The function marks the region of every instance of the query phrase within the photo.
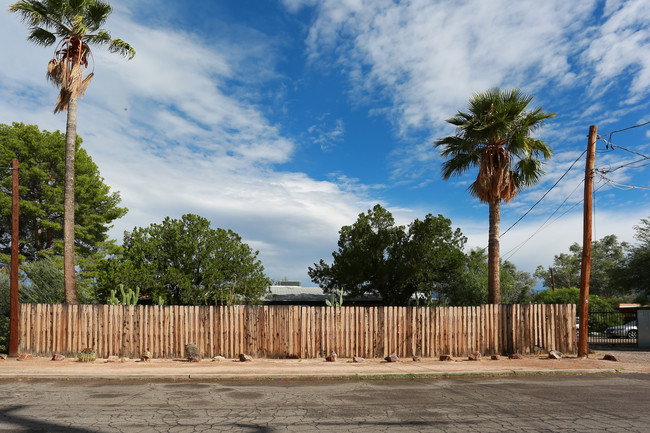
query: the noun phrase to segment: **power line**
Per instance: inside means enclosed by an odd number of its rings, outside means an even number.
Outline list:
[[[628,130],[645,126],[650,124],[650,121],[641,124],[635,125],[618,130],[612,131],[608,133],[602,134],[603,135],[610,135],[610,136],[615,133],[622,132]],[[601,136],[597,137],[600,138],[600,137]]]
[[[608,178],[602,173],[600,171],[596,170],[596,172],[604,181],[608,183],[613,187],[622,190],[638,189],[645,190],[649,190],[650,192],[650,187],[645,187],[633,185],[628,185],[617,182],[614,181]]]
[[[517,252],[544,227],[547,223],[562,207],[575,192],[584,182],[583,178],[577,185],[574,189],[556,209],[540,226],[528,239],[518,246],[517,246],[503,255],[508,256],[503,260],[507,260],[513,255]],[[572,206],[569,210],[576,206],[579,202]],[[557,219],[553,221],[554,223]]]
[[[550,191],[554,189],[557,185],[568,173],[582,157],[586,153],[585,149],[580,155],[571,165],[565,172],[554,184],[549,190],[547,190],[541,198],[513,224],[498,237],[501,237],[509,231],[527,215],[547,196]]]

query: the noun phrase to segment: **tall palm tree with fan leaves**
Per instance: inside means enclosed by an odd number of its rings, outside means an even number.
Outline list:
[[[135,51],[129,44],[119,39],[113,39],[108,31],[101,28],[113,11],[109,3],[96,0],[22,0],[10,5],[8,10],[18,14],[31,31],[27,39],[37,45],[46,46],[55,45],[54,54],[48,65],[47,78],[60,90],[54,113],[67,110],[65,164],[64,219],[63,227],[64,247],[64,280],[66,304],[78,304],[76,286],[74,252],[74,213],[75,209],[74,192],[74,161],[76,146],[77,103],[78,97],[83,96],[93,76],[94,62],[90,46],[107,46],[110,52],[119,54],[130,59],[134,57]]]
[[[530,136],[544,124],[545,120],[554,117],[556,113],[546,113],[540,106],[532,110],[526,110],[533,97],[516,89],[502,90],[498,88],[493,88],[482,93],[474,94],[470,99],[467,112],[460,112],[446,121],[456,127],[455,135],[446,137],[435,141],[435,147],[440,147],[442,158],[449,158],[442,164],[442,177],[446,180],[455,175],[461,175],[472,168],[479,168],[476,180],[467,188],[470,194],[489,205],[488,282],[488,304],[500,304],[500,277],[499,240],[501,201],[510,202],[521,189],[536,184],[543,174],[543,160],[551,158],[552,150],[544,141]]]

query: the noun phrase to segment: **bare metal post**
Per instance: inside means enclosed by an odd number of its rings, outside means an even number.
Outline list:
[[[580,281],[580,300],[579,309],[580,319],[579,324],[578,357],[588,357],[588,319],[589,285],[591,258],[592,236],[592,205],[594,166],[595,152],[597,133],[597,125],[591,125],[589,131],[588,145],[585,176],[584,205],[583,242],[583,248]]]
[[[18,356],[19,335],[18,328],[19,315],[18,286],[18,277],[19,255],[18,247],[19,241],[19,191],[18,160],[14,158],[12,161],[12,227],[10,285],[10,331],[8,356],[13,357]]]

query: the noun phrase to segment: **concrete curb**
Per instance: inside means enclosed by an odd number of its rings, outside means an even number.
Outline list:
[[[360,374],[356,373],[290,374],[261,374],[257,373],[241,374],[208,373],[186,374],[112,374],[108,375],[78,374],[71,375],[61,374],[0,374],[0,381],[11,380],[131,380],[180,381],[194,380],[201,381],[244,380],[349,380],[353,379],[364,380],[400,378],[406,379],[452,377],[512,376],[533,375],[548,375],[565,374],[569,375],[592,374],[606,374],[647,373],[629,370],[609,369],[549,369],[547,370],[505,370],[483,371],[423,372],[369,373]]]

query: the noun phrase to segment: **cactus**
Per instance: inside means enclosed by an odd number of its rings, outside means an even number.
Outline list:
[[[341,307],[343,304],[343,290],[341,289],[336,291],[336,294],[333,293],[330,298],[325,301],[327,306],[332,307]],[[338,298],[337,300],[337,296],[338,294]]]
[[[110,305],[119,305],[119,300],[115,297],[116,291],[117,290],[112,290],[110,291],[111,295],[107,300],[107,304]]]
[[[194,343],[190,343],[185,346],[185,354],[188,361],[193,362],[199,362],[201,358],[200,353],[198,346]]]
[[[107,304],[112,305],[136,305],[139,299],[139,294],[140,290],[138,286],[135,291],[131,289],[124,290],[124,285],[120,283],[119,288],[121,294],[121,298],[119,300],[116,296],[116,290],[110,290],[110,296],[107,300]]]
[[[96,357],[96,355],[95,351],[91,348],[85,348],[80,352],[78,358],[80,363],[81,362],[91,362],[95,361]]]

